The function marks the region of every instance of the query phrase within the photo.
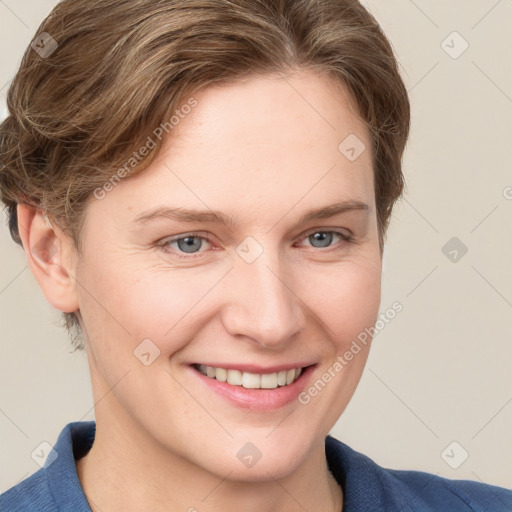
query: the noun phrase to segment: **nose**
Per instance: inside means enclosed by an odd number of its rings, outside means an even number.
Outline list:
[[[234,337],[247,337],[267,348],[279,349],[286,345],[294,335],[302,330],[305,324],[304,305],[296,291],[297,283],[291,268],[286,262],[281,262],[275,252],[266,249],[255,261],[249,263],[241,258],[237,258],[225,284],[228,290],[226,294],[227,300],[223,313],[223,321],[225,329]]]

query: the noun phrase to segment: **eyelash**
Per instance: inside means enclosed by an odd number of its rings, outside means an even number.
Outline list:
[[[165,239],[157,244],[164,252],[169,253],[173,252],[180,258],[189,260],[200,256],[205,251],[193,253],[186,253],[175,250],[169,250],[170,244],[186,238],[198,238],[211,243],[207,237],[201,235],[205,233],[192,232],[170,239]],[[301,240],[305,240],[314,234],[320,233],[324,234],[329,233],[333,233],[339,236],[344,244],[353,242],[354,238],[353,236],[337,230],[322,230],[316,229],[311,231],[310,231],[303,236]],[[323,248],[316,248],[323,252],[329,252],[338,248],[336,245]],[[184,254],[189,254],[188,256],[184,256]]]

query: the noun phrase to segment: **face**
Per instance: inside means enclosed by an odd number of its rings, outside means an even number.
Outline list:
[[[249,480],[283,477],[298,468],[319,448],[353,395],[367,358],[368,344],[347,361],[345,354],[359,334],[376,322],[380,300],[381,255],[379,247],[369,135],[343,90],[325,78],[304,71],[292,77],[257,78],[230,86],[210,87],[194,95],[198,105],[173,129],[159,156],[144,173],[122,181],[102,199],[92,198],[87,208],[84,232],[84,251],[76,269],[78,298],[96,399],[108,393],[96,406],[97,425],[123,425],[123,434],[164,454],[171,454],[220,476]],[[352,133],[368,148],[355,160],[339,149],[340,143]],[[203,211],[203,217],[184,214],[185,210]],[[259,458],[251,467],[248,456]]]

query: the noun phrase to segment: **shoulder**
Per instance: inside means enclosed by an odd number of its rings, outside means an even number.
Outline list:
[[[48,484],[45,470],[42,468],[15,486],[6,491],[0,495],[0,510],[4,511],[14,512],[32,510],[37,510],[43,512],[50,512],[57,511],[58,507],[55,503]]]
[[[508,512],[512,511],[512,490],[476,481],[444,478],[437,475],[419,471],[396,470],[380,468],[389,477],[385,480],[392,482],[396,492],[401,493],[407,500],[412,510],[441,510],[449,505],[453,511],[476,511],[483,512],[498,511]]]
[[[345,498],[348,503],[347,510],[384,510],[419,511],[423,512],[445,510],[453,511],[508,512],[512,511],[512,490],[475,481],[450,479],[426,472],[418,471],[398,470],[381,467],[368,457],[358,452],[331,436],[326,437],[326,454],[330,470],[344,489]]]
[[[12,512],[30,511],[47,512],[68,511],[72,512],[90,511],[88,504],[76,472],[75,460],[86,454],[93,444],[95,431],[95,422],[71,422],[63,428],[55,444],[48,453],[43,467],[30,476],[0,495],[0,510]]]

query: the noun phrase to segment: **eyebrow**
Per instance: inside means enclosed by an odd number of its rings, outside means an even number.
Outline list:
[[[133,223],[137,225],[143,225],[155,219],[169,219],[189,223],[209,223],[224,224],[230,227],[234,227],[236,223],[234,218],[219,211],[190,209],[178,207],[174,208],[166,207],[156,207],[143,213],[134,219]],[[303,224],[316,220],[325,219],[348,212],[355,211],[363,211],[368,213],[369,209],[368,204],[358,200],[348,200],[308,211],[301,217],[298,223]]]

